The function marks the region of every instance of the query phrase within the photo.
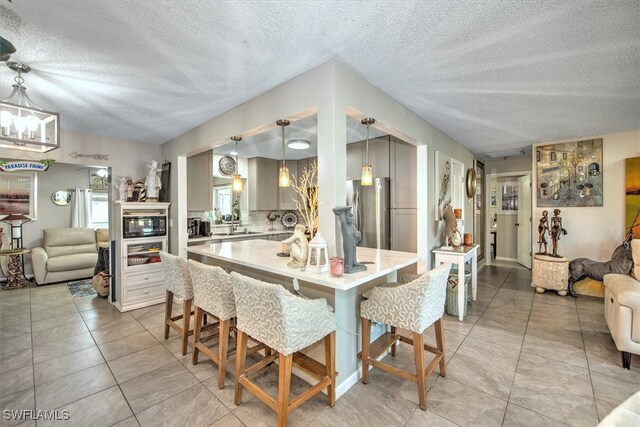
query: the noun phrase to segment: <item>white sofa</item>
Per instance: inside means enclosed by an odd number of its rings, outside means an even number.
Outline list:
[[[635,239],[630,242],[634,264],[633,276],[618,274],[608,274],[604,276],[605,295],[604,300],[605,318],[609,329],[617,348],[621,352],[622,364],[625,369],[630,369],[631,354],[640,354],[640,239]]]
[[[34,248],[31,253],[32,264],[37,285],[88,278],[94,276],[94,270],[98,257],[98,247],[108,243],[108,232],[103,229],[95,230],[91,228],[50,228],[43,231],[43,247]]]

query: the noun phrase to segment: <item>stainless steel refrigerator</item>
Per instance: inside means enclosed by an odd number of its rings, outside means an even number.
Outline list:
[[[363,247],[386,249],[390,249],[390,178],[375,178],[372,186],[362,186],[360,180],[347,180],[347,205],[353,207],[354,223],[355,227],[361,232],[361,239],[358,246]]]

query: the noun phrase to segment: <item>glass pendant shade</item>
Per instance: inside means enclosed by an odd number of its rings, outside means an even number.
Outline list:
[[[282,165],[280,168],[279,177],[279,187],[289,187],[290,185],[289,169],[286,165]]]
[[[238,151],[238,142],[242,140],[242,137],[238,136],[234,136],[230,138],[235,142],[235,150],[234,152],[236,157],[235,160],[235,173],[233,178],[232,187],[232,191],[237,192],[241,192],[243,188],[243,184],[241,179],[241,175],[239,174]]]
[[[361,185],[367,186],[371,186],[373,180],[372,169],[371,165],[367,164],[366,164],[362,166]]]
[[[59,114],[46,111],[38,107],[29,97],[26,92],[27,88],[23,85],[24,81],[21,74],[31,71],[29,65],[13,62],[7,62],[7,66],[18,73],[9,98],[0,101],[0,148],[14,149],[44,153],[59,148]]]
[[[371,118],[365,118],[361,120],[362,125],[366,125],[366,133],[365,156],[365,162],[362,169],[361,181],[361,185],[366,186],[371,186],[373,181],[372,167],[369,163],[369,126],[374,123],[375,123],[375,119]]]
[[[282,128],[282,164],[280,168],[279,172],[278,187],[289,187],[290,183],[289,170],[285,162],[285,127],[289,125],[290,121],[285,119],[281,119],[275,123]]]

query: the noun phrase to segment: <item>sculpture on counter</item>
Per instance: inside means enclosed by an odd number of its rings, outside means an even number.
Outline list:
[[[154,159],[149,166],[149,171],[145,181],[146,190],[147,202],[157,202],[158,200],[159,191],[162,185],[160,178],[158,175],[158,164]]]
[[[221,211],[218,207],[214,207],[215,223],[216,224],[222,224],[222,215]]]
[[[539,251],[537,254],[543,255],[547,255],[547,241],[545,235],[549,230],[547,222],[548,222],[548,212],[549,211],[545,210],[542,212],[542,216],[539,221],[538,230],[539,238],[537,243],[539,244]],[[542,246],[544,246],[544,251],[542,250]]]
[[[233,221],[237,221],[241,218],[240,217],[239,201],[237,198],[232,204],[232,219]]]
[[[551,256],[559,258],[561,257],[557,252],[557,247],[558,241],[562,235],[566,235],[567,231],[562,227],[562,217],[560,216],[561,210],[559,209],[554,209],[554,215],[551,220],[550,235],[552,243],[553,252]]]
[[[367,270],[367,267],[363,264],[359,263],[356,258],[356,247],[361,238],[361,234],[353,224],[353,215],[349,206],[341,206],[333,208],[333,210],[340,222],[343,243],[344,261],[344,273],[353,273]]]
[[[297,225],[294,230],[294,234],[289,238],[281,242],[288,245],[291,259],[287,264],[289,267],[296,268],[306,268],[307,261],[309,253],[308,242],[305,233],[305,226],[301,225]]]
[[[460,233],[457,227],[457,222],[451,204],[447,204],[443,212],[443,217],[445,221],[445,235],[447,244],[457,249],[462,245],[462,239]]]

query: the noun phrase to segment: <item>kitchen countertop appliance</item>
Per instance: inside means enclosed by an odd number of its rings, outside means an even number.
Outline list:
[[[372,186],[362,186],[360,180],[347,180],[347,206],[352,206],[352,211],[354,218],[354,226],[361,232],[361,239],[357,246],[364,247],[382,249],[390,249],[390,178],[374,178]]]
[[[200,232],[200,228],[201,218],[192,217],[188,219],[187,223],[188,229],[188,237],[198,237]]]
[[[211,224],[209,221],[205,220],[201,220],[199,228],[199,236],[206,237],[210,236],[211,234]]]

